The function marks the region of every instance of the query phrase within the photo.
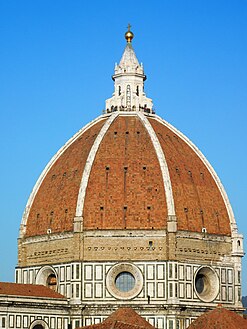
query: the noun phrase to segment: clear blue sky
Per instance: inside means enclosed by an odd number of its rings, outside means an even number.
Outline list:
[[[138,58],[143,64],[147,75],[146,90],[147,96],[153,98],[157,114],[164,118],[188,136],[202,151],[216,170],[229,196],[240,231],[247,237],[246,208],[247,177],[246,170],[247,154],[246,150],[247,102],[247,0],[190,0],[130,1],[34,0],[0,0],[0,84],[1,160],[0,164],[1,178],[0,190],[1,210],[0,251],[0,281],[13,281],[17,256],[17,240],[19,226],[24,208],[32,188],[43,168],[56,151],[78,130],[101,113],[106,99],[112,95],[113,85],[111,78],[115,63],[120,60],[125,44],[123,36],[130,21],[135,37],[132,42]],[[247,262],[245,257],[243,261],[243,293],[247,296]]]

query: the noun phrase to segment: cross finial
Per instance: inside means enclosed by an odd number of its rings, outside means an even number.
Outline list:
[[[130,30],[131,26],[132,25],[128,24],[128,30],[125,34],[125,38],[129,44],[130,42],[131,44],[132,38],[133,40],[134,35]]]

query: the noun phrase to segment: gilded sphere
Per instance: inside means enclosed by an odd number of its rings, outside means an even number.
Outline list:
[[[134,37],[134,35],[130,30],[126,32],[125,34],[125,38],[129,44],[130,41],[131,42]]]

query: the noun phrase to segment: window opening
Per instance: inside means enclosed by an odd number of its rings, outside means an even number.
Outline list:
[[[198,274],[196,278],[195,284],[196,288],[196,290],[200,295],[203,291],[205,286],[205,276],[202,274]]]
[[[130,85],[127,85],[126,96],[126,104],[127,108],[131,108],[131,92]]]
[[[55,273],[54,275],[53,273],[49,275],[47,279],[47,287],[55,291],[56,291],[57,285],[57,279],[55,275]]]
[[[129,272],[122,272],[118,274],[115,280],[115,283],[118,290],[122,292],[126,292],[130,291],[134,288],[135,284],[135,279],[133,275]]]
[[[139,96],[139,86],[137,86],[136,89],[136,95]]]
[[[242,282],[241,281],[241,273],[242,272],[238,271],[238,283]]]

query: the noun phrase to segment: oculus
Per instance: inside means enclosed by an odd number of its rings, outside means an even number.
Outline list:
[[[218,276],[214,270],[210,267],[206,266],[204,267],[200,267],[195,274],[194,281],[194,288],[196,293],[199,298],[200,299],[205,302],[212,302],[217,296],[219,292],[219,280]]]
[[[55,291],[57,291],[58,283],[58,279],[55,270],[50,266],[43,266],[39,271],[36,278],[36,284],[39,284],[44,285]]]
[[[140,293],[143,288],[143,275],[138,267],[130,263],[120,263],[113,266],[108,272],[106,278],[106,285],[109,292],[112,296],[118,299],[132,299]]]

